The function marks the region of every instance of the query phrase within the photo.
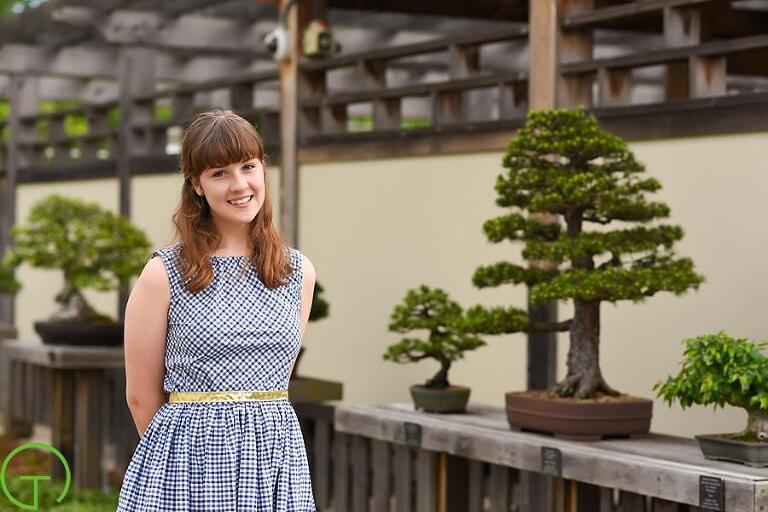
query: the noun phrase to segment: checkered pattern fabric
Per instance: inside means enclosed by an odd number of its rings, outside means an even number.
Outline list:
[[[138,445],[126,473],[120,493],[118,511],[315,512],[304,439],[294,410],[287,398],[269,401],[228,402],[166,403],[155,414]],[[155,251],[164,263],[172,286],[166,346],[164,390],[170,392],[199,391],[234,391],[287,389],[291,368],[300,348],[300,309],[302,272],[301,253],[295,249],[288,249],[293,271],[286,285],[270,290],[258,278],[256,269],[243,257],[211,256],[214,278],[206,289],[191,294],[184,288],[177,262],[179,244]]]

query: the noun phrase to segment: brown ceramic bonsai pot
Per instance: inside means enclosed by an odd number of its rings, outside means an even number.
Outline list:
[[[462,413],[466,411],[466,406],[471,392],[470,388],[461,386],[450,386],[444,389],[440,389],[428,388],[422,385],[414,385],[409,388],[415,407],[426,412],[443,413]]]
[[[39,321],[34,323],[34,328],[45,344],[92,346],[119,346],[123,344],[124,328],[124,323],[89,323],[65,321]]]
[[[549,397],[546,391],[532,392],[506,392],[506,409],[508,422],[512,428],[550,434],[560,437],[578,440],[595,440],[607,437],[626,437],[632,435],[648,434],[650,427],[653,401],[648,399],[625,396],[615,398],[595,400],[583,400]]]
[[[732,438],[739,434],[716,434],[714,435],[699,435],[695,436],[706,459],[728,461],[747,465],[755,467],[768,467],[768,443],[764,442],[750,442]]]

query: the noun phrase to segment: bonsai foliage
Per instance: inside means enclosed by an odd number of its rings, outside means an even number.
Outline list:
[[[329,304],[325,299],[323,295],[324,289],[318,281],[314,287],[312,303],[308,320],[310,322],[318,321],[329,316]]]
[[[726,404],[745,409],[749,414],[748,426],[744,433],[749,433],[762,440],[768,437],[768,366],[768,358],[761,353],[768,343],[764,342],[754,343],[746,339],[737,339],[721,331],[720,333],[701,336],[683,341],[686,346],[682,367],[676,376],[669,376],[665,382],[658,382],[654,387],[658,396],[663,398],[669,405],[678,400],[682,408],[687,408],[693,404],[718,406],[722,407]]]
[[[10,264],[10,261],[0,261],[0,293],[5,293],[14,294],[21,288],[15,277],[14,266]]]
[[[525,127],[519,130],[509,145],[503,161],[506,172],[498,177],[495,187],[498,206],[511,209],[508,214],[486,221],[483,228],[488,240],[495,244],[506,240],[523,243],[522,256],[530,265],[523,266],[504,261],[476,269],[472,281],[479,289],[507,284],[524,284],[530,286],[530,303],[539,305],[558,300],[573,300],[574,317],[558,323],[532,322],[526,310],[515,308],[475,306],[466,313],[473,332],[492,334],[523,332],[571,331],[567,377],[553,389],[562,397],[590,398],[603,394],[618,394],[604,381],[599,367],[600,305],[605,301],[631,300],[639,302],[663,290],[679,294],[703,282],[690,259],[676,257],[672,246],[684,236],[681,227],[654,222],[669,216],[670,210],[664,203],[652,201],[647,197],[662,187],[656,179],[644,176],[644,169],[621,139],[601,129],[595,118],[581,110],[530,111]],[[622,227],[613,229],[587,230],[591,226],[606,226],[619,221]]]
[[[426,329],[430,333],[427,340],[407,337],[389,347],[383,355],[383,359],[399,363],[416,362],[430,357],[440,363],[440,368],[436,375],[425,383],[426,388],[444,389],[450,386],[448,379],[448,373],[453,362],[462,358],[465,352],[485,345],[485,341],[464,331],[462,316],[463,312],[459,304],[449,299],[448,295],[441,289],[432,289],[422,284],[418,289],[409,290],[401,304],[396,306],[391,315],[390,331],[405,333],[415,330]]]
[[[81,294],[81,289],[90,288],[105,291],[118,289],[120,282],[140,273],[148,256],[150,245],[144,233],[132,225],[127,219],[106,210],[95,204],[56,195],[52,195],[33,205],[26,225],[14,226],[15,247],[5,257],[6,268],[26,263],[34,267],[61,270],[64,275],[64,288],[55,298],[64,308],[53,316],[52,320],[96,321],[109,319],[95,312]],[[7,290],[18,289],[20,284],[11,278]]]

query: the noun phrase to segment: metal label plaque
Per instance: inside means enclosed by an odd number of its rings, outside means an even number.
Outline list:
[[[724,483],[722,478],[707,476],[699,476],[699,506],[707,510],[724,511]]]
[[[560,477],[562,473],[562,455],[560,449],[549,447],[541,447],[541,472],[544,474]]]
[[[405,438],[406,445],[417,448],[421,446],[421,425],[415,423],[409,422],[404,422],[404,426]]]

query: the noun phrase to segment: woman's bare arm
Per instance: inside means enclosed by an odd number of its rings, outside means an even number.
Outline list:
[[[125,318],[125,341],[126,399],[138,432],[141,437],[157,411],[164,403],[163,382],[165,371],[165,349],[167,329],[167,318],[170,302],[170,289],[167,273],[160,257],[154,257],[146,264],[131,293],[126,307]]]

